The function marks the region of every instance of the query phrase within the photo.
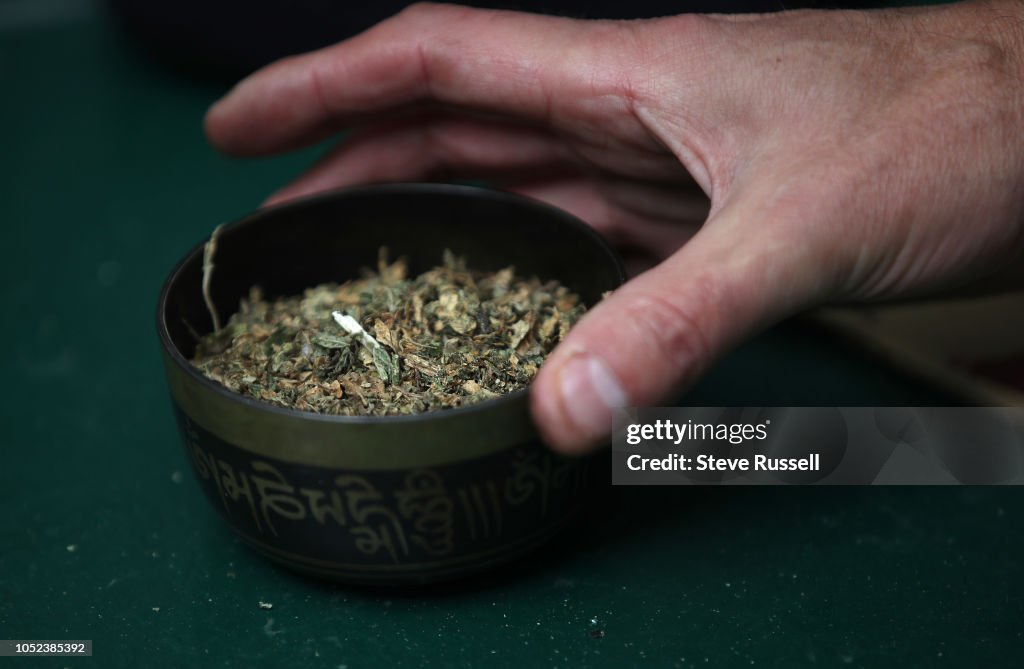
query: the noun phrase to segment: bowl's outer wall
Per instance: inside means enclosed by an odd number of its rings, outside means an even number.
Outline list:
[[[342,581],[386,584],[430,582],[463,575],[504,561],[539,544],[557,530],[584,501],[589,460],[559,458],[535,440],[479,458],[458,460],[432,467],[357,470],[300,465],[251,453],[222,441],[176,410],[192,467],[206,496],[226,521],[248,542],[270,557],[303,571]]]
[[[383,583],[422,582],[452,577],[493,564],[524,551],[555,531],[580,504],[588,460],[557,458],[540,443],[528,415],[525,391],[465,408],[397,418],[326,417],[277,408],[233,393],[200,376],[186,361],[194,352],[195,337],[213,328],[201,296],[201,249],[196,249],[177,267],[165,287],[158,316],[172,398],[191,464],[205,493],[229,524],[257,549],[295,568],[345,581]],[[211,293],[221,315],[232,314],[252,285],[260,285],[268,297],[297,294],[309,286],[355,278],[362,268],[375,266],[380,246],[387,246],[392,257],[407,256],[413,275],[438,264],[445,248],[465,257],[472,268],[496,270],[513,264],[518,273],[559,280],[592,305],[624,280],[618,259],[590,229],[565,213],[513,196],[468,187],[408,184],[351,189],[259,212],[222,229],[216,254]]]

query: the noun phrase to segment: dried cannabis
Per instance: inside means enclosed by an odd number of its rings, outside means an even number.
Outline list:
[[[303,295],[266,302],[257,286],[223,328],[201,339],[192,363],[208,377],[241,394],[283,406],[325,414],[358,415],[410,414],[465,405],[523,388],[532,379],[541,363],[585,310],[577,295],[557,283],[517,277],[511,267],[492,273],[469,271],[463,259],[445,251],[442,265],[409,280],[405,260],[389,263],[383,249],[376,272],[343,284],[325,284],[306,290]]]

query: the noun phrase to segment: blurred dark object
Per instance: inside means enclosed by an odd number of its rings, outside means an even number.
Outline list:
[[[107,0],[111,12],[128,34],[147,50],[165,62],[194,74],[217,78],[238,78],[278,58],[319,48],[356,34],[399,11],[411,3],[398,0],[385,0],[368,4],[343,2],[339,0],[179,0],[172,2],[157,0]],[[777,0],[727,0],[720,2],[705,0],[651,0],[583,2],[579,0],[539,0],[531,2],[463,2],[470,6],[513,9],[586,18],[642,18],[690,12],[751,12],[836,3],[784,2]]]

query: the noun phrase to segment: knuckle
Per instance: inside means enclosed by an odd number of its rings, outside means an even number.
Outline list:
[[[457,70],[464,57],[467,35],[472,35],[471,22],[480,20],[483,15],[482,11],[470,7],[420,2],[409,6],[397,14],[390,22],[389,34],[396,43],[403,58],[412,66],[418,68],[418,78],[425,95],[432,96],[438,83],[442,84],[450,79]]]
[[[690,62],[702,52],[702,46],[709,36],[714,24],[708,17],[692,14],[686,14],[667,18],[624,21],[607,21],[595,22],[591,27],[591,42],[600,53],[613,53],[617,70],[627,69],[638,82],[650,82],[653,87],[659,76],[667,71],[675,77],[685,76],[679,72],[678,64],[682,55]],[[615,49],[608,50],[608,44],[615,45]]]
[[[1015,48],[1007,46],[1008,40],[1004,34],[1005,28],[1000,21],[990,21],[973,35],[933,41],[925,82],[932,95],[928,99],[937,105],[944,100],[953,100],[967,108],[985,108],[977,102],[985,100],[999,102],[1008,94],[1018,91],[1021,72],[1020,56]]]
[[[938,64],[939,70],[938,78],[952,86],[968,88],[965,93],[980,86],[997,90],[1002,82],[1011,76],[1010,57],[1005,48],[993,42],[985,40],[971,40],[958,43],[955,47],[944,53]]]
[[[695,64],[707,62],[715,51],[715,42],[719,42],[723,36],[718,20],[713,17],[697,14],[684,14],[676,16],[629,23],[629,37],[651,64],[662,68],[667,67],[678,73],[678,64],[682,58],[684,62]],[[699,67],[692,67],[694,77],[707,76]]]
[[[417,2],[408,6],[395,15],[395,19],[402,22],[406,22],[416,25],[436,23],[440,27],[459,25],[459,21],[478,11],[469,7],[429,2]]]
[[[625,322],[631,324],[638,342],[642,342],[655,364],[668,365],[674,374],[694,374],[706,366],[712,351],[709,317],[714,313],[713,307],[715,290],[713,281],[708,277],[696,281],[684,300],[678,296],[646,295],[630,302],[623,315]]]
[[[416,21],[432,15],[438,11],[441,6],[435,3],[429,2],[415,2],[402,9],[396,16],[408,21]]]

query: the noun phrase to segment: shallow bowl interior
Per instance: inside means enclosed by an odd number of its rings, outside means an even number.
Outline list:
[[[252,285],[259,285],[268,297],[299,294],[306,288],[325,282],[340,282],[359,276],[360,269],[375,267],[379,248],[386,245],[392,258],[407,256],[413,276],[440,263],[445,248],[465,257],[473,269],[494,271],[513,264],[519,274],[557,280],[579,294],[589,306],[622,282],[621,268],[613,252],[590,228],[562,211],[522,198],[478,188],[427,184],[394,184],[330,193],[258,212],[221,230],[210,293],[223,320],[235,310]],[[201,298],[202,246],[193,249],[174,272],[165,290],[161,320],[175,349],[187,359],[194,353],[195,335],[208,333],[213,325]]]

